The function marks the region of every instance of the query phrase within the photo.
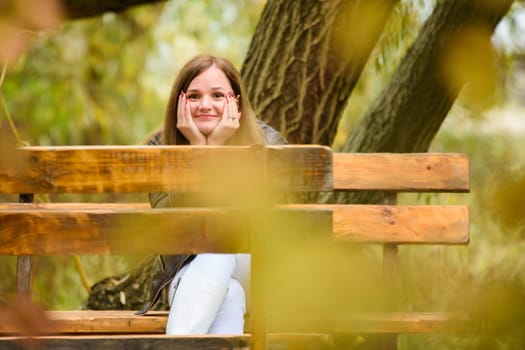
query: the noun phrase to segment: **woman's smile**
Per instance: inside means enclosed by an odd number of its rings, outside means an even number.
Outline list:
[[[193,118],[197,118],[203,120],[213,120],[213,119],[218,117],[218,115],[204,114],[199,114],[201,115],[197,115]]]

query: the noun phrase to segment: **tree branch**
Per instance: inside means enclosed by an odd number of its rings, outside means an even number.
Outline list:
[[[167,0],[62,0],[62,4],[65,12],[65,17],[69,19],[77,19],[101,15],[106,12],[121,12],[133,7],[141,5],[151,4]]]

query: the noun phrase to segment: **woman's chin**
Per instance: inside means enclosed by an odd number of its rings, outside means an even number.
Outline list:
[[[212,131],[216,128],[219,123],[219,120],[197,120],[195,124],[201,133],[206,137],[210,135]]]
[[[211,127],[212,126],[198,126],[199,131],[206,137],[210,135],[213,130],[214,130],[215,126]]]

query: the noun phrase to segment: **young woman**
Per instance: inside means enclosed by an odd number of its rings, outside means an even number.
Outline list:
[[[159,133],[150,140],[149,144],[182,145],[239,145],[262,144],[285,144],[286,142],[278,132],[257,119],[253,109],[249,102],[239,73],[232,63],[226,59],[207,55],[199,55],[187,62],[178,74],[172,89],[166,112],[163,133]],[[170,308],[166,333],[183,335],[192,334],[243,334],[244,316],[246,309],[246,291],[249,284],[249,254],[199,254],[197,255],[174,255],[161,257],[164,272],[161,278],[154,281],[152,295],[154,299],[136,314],[145,314],[156,301],[164,287],[169,287],[168,293]],[[165,193],[150,194],[151,207],[169,207],[191,205],[191,196],[185,194]]]

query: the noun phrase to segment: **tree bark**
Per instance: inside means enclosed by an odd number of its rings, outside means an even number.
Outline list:
[[[400,64],[388,85],[372,104],[360,122],[351,133],[341,151],[348,152],[426,152],[441,126],[460,91],[467,81],[462,79],[455,87],[445,83],[443,72],[444,58],[454,38],[469,30],[475,30],[488,35],[485,39],[489,42],[497,23],[506,15],[514,0],[446,0],[438,3]],[[360,193],[340,193],[335,196],[325,195],[322,200],[326,202],[335,201],[341,203],[381,203],[385,197],[380,193],[358,192]],[[468,52],[465,46],[466,63],[477,58],[468,56],[477,52]]]
[[[365,0],[303,1],[269,0],[266,4],[256,29],[241,72],[252,102],[260,117],[282,133],[290,143],[307,143],[331,145],[334,139],[340,119],[349,97],[378,38],[397,0]]]
[[[451,40],[467,30],[479,30],[489,35],[485,38],[488,43],[496,25],[505,16],[514,0],[445,0],[438,3],[399,66],[388,85],[371,106],[361,121],[352,132],[343,147],[344,152],[425,152],[441,126],[464,84],[466,80],[461,81],[456,87],[445,84],[443,73],[444,56],[450,48]],[[463,52],[466,57],[477,52]],[[477,57],[469,57],[473,62]]]
[[[135,6],[155,3],[167,0],[104,0],[100,1],[84,0],[62,0],[62,3],[65,17],[71,19],[77,19],[101,15],[106,12],[121,12]]]
[[[161,270],[161,264],[158,256],[148,256],[140,264],[129,272],[116,276],[108,277],[94,284],[91,288],[86,305],[86,309],[99,310],[140,310],[146,302],[150,300],[151,294],[151,288],[153,279]],[[154,306],[153,310],[168,310],[167,294],[164,290],[159,300]]]

